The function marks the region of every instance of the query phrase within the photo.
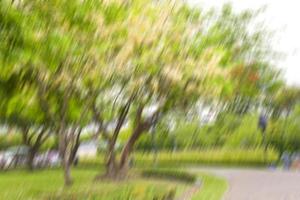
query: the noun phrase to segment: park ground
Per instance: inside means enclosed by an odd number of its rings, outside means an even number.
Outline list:
[[[212,175],[201,172],[197,172],[197,179],[201,180],[201,183],[197,189],[191,194],[187,194],[195,185],[179,181],[153,178],[144,178],[137,176],[125,181],[116,182],[108,181],[100,181],[96,182],[92,179],[99,173],[99,169],[95,168],[90,169],[82,168],[73,169],[74,184],[69,188],[63,187],[63,177],[60,169],[53,169],[41,170],[34,173],[22,170],[18,170],[3,172],[0,173],[0,199],[10,200],[27,199],[57,199],[76,200],[87,199],[111,200],[132,199],[136,200],[169,199],[187,199],[184,197],[189,197],[189,199],[194,199],[205,200],[209,199],[214,200],[219,200],[226,189],[227,185],[225,180]],[[142,169],[133,170],[133,174],[137,174]]]
[[[105,181],[100,181],[96,182],[92,179],[99,173],[99,168],[92,168],[88,169],[79,167],[73,169],[74,185],[68,188],[63,187],[63,177],[60,169],[54,169],[40,170],[34,173],[23,170],[18,170],[3,172],[0,173],[0,199],[12,200],[21,199],[64,199],[68,200],[93,199],[107,200],[130,199],[136,200],[169,199],[184,200],[182,199],[203,200],[287,200],[298,200],[300,195],[300,172],[292,171],[275,170],[262,168],[240,168],[218,167],[201,167],[185,168],[185,170],[195,174],[200,184],[194,184],[183,182],[179,180],[172,180],[156,178],[146,178],[137,175],[128,180],[119,182]],[[139,168],[133,170],[133,174],[139,174],[143,169]]]
[[[74,184],[70,187],[64,187],[63,174],[61,168],[36,170],[31,172],[24,169],[16,169],[0,172],[0,199],[11,200],[38,200],[42,199],[53,200],[93,200],[154,200],[240,200],[297,200],[300,195],[300,172],[267,168],[264,162],[261,150],[238,151],[214,150],[213,151],[193,152],[179,152],[175,153],[167,152],[161,152],[157,155],[155,165],[153,154],[147,154],[135,153],[134,166],[130,171],[129,178],[124,180],[114,181],[102,179],[95,181],[95,177],[104,173],[104,168],[103,157],[100,155],[94,158],[81,159],[78,166],[72,168],[72,176],[74,179]],[[269,163],[275,162],[277,158],[275,153],[269,152]]]
[[[190,200],[289,200],[298,200],[300,195],[300,172],[294,171],[286,171],[279,169],[270,169],[266,167],[261,159],[262,152],[258,151],[237,151],[229,153],[226,151],[217,150],[204,152],[179,152],[175,154],[171,154],[167,152],[161,152],[157,158],[157,164],[153,165],[153,155],[135,153],[135,167],[130,170],[130,178],[121,181],[101,180],[95,181],[96,176],[104,173],[103,159],[101,156],[91,159],[81,160],[78,166],[72,168],[72,176],[74,179],[74,184],[70,187],[64,187],[63,174],[61,169],[44,169],[31,172],[24,169],[17,169],[0,172],[0,199],[11,200],[38,200],[42,199],[53,200],[58,200],[62,199],[67,200],[119,200],[123,199],[134,200]],[[276,161],[276,156],[269,153],[270,162]],[[145,172],[151,173],[151,176],[145,176]],[[207,167],[202,167],[205,162]]]

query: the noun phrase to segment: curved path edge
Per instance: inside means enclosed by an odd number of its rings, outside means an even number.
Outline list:
[[[228,190],[225,192],[223,200],[300,200],[300,171],[288,171],[265,169],[252,169],[230,168],[194,168],[190,170],[197,171],[202,171],[211,173],[224,178],[228,181]]]

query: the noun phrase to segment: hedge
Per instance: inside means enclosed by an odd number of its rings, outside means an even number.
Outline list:
[[[212,149],[210,150],[189,151],[171,152],[159,152],[156,157],[156,165],[163,166],[169,166],[167,167],[182,165],[215,165],[238,166],[265,166],[276,162],[279,154],[271,149],[267,150],[267,158],[265,161],[264,151],[261,149],[250,149],[246,150],[242,149]],[[135,163],[140,166],[150,166],[154,165],[155,159],[155,155],[152,153],[143,153],[135,153],[134,158]]]
[[[195,182],[197,178],[196,175],[183,171],[179,170],[167,169],[147,169],[142,171],[142,176],[147,177],[161,178],[165,179],[169,179],[174,180],[181,181],[189,183],[193,183]]]

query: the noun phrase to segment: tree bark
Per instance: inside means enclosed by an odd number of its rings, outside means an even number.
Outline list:
[[[61,137],[61,144],[60,148],[61,151],[62,165],[64,173],[64,180],[65,186],[69,186],[72,185],[73,181],[72,177],[71,176],[71,167],[74,162],[75,158],[76,158],[76,154],[80,144],[80,139],[81,129],[77,130],[71,130],[72,132],[71,131],[72,136],[70,138],[66,138],[66,134]]]
[[[46,128],[43,128],[37,133],[32,133],[30,136],[29,132],[29,128],[27,128],[23,130],[23,143],[30,148],[29,149],[27,160],[27,168],[32,171],[35,167],[34,166],[34,160],[35,156],[39,150],[41,145],[46,141],[49,136],[49,133]],[[35,137],[34,138],[35,134],[38,134],[36,138]]]
[[[159,114],[159,110],[156,111],[152,116],[147,119],[143,120],[142,118],[142,114],[144,107],[142,104],[138,109],[136,114],[135,125],[134,131],[126,144],[123,149],[121,155],[119,169],[119,173],[124,177],[126,176],[129,168],[129,161],[130,155],[132,152],[135,144],[143,133],[150,130],[151,126],[155,125],[157,122]]]
[[[61,160],[61,165],[63,169],[64,177],[64,185],[66,186],[70,186],[72,184],[72,180],[70,172],[70,168],[69,161],[67,154],[67,147],[66,136],[64,132],[67,130],[65,130],[64,129],[59,132],[59,153]]]
[[[33,171],[35,167],[34,164],[34,159],[37,152],[37,149],[33,147],[29,149],[29,152],[27,160],[27,164],[28,170],[32,171],[32,169]]]
[[[138,124],[133,133],[126,144],[122,151],[120,161],[120,169],[124,175],[127,173],[127,169],[129,168],[129,157],[132,151],[134,145],[139,138],[146,129],[147,131],[147,127],[145,123],[140,123],[142,124]]]
[[[65,157],[63,166],[64,174],[64,182],[65,186],[71,186],[73,182],[70,171],[71,166],[70,163],[69,163],[67,158]]]
[[[113,153],[112,153],[109,158],[109,159],[106,164],[106,172],[105,176],[108,178],[113,178],[113,179],[117,178],[119,173],[118,172],[118,168],[116,162],[115,154]]]
[[[134,97],[134,93],[128,100],[125,105],[121,108],[118,119],[117,124],[114,131],[113,135],[109,140],[109,142],[107,154],[106,170],[106,174],[105,176],[109,178],[114,178],[118,177],[119,171],[119,170],[116,163],[115,148],[115,146],[118,136],[127,116],[133,100],[135,96]]]

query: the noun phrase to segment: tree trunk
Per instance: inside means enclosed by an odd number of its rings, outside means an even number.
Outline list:
[[[61,165],[63,169],[64,177],[64,184],[65,186],[69,186],[72,185],[72,180],[70,172],[70,167],[71,163],[69,161],[69,156],[67,156],[67,147],[66,136],[64,134],[65,129],[62,129],[59,133],[59,153],[61,160]]]
[[[37,149],[35,148],[30,148],[27,160],[27,166],[30,171],[34,170],[35,166],[34,165],[34,159],[37,152]]]
[[[129,145],[126,145],[122,152],[120,160],[119,171],[120,176],[125,177],[126,177],[128,172],[129,166],[129,157],[131,152],[132,144],[127,144]]]
[[[123,177],[127,175],[127,173],[129,166],[129,158],[135,143],[137,141],[144,131],[146,131],[148,127],[146,123],[139,123],[135,129],[133,133],[123,149],[121,154],[119,170],[120,173]]]
[[[115,155],[113,152],[108,159],[106,165],[106,172],[105,177],[109,178],[113,178],[113,179],[118,177],[119,171],[118,173],[118,168],[116,162]]]
[[[142,119],[142,114],[144,107],[142,104],[138,109],[136,115],[135,123],[135,127],[133,132],[125,146],[122,151],[120,160],[119,171],[121,175],[121,176],[125,177],[127,174],[129,167],[129,161],[130,155],[136,142],[139,139],[143,132],[148,131],[151,127],[152,126],[157,123],[158,118],[159,114],[159,110],[158,110],[149,118],[145,120]]]
[[[124,123],[127,116],[132,102],[134,97],[134,95],[132,95],[124,106],[121,108],[118,119],[117,124],[114,130],[113,135],[110,139],[109,137],[109,143],[107,152],[107,156],[106,171],[105,177],[114,179],[118,177],[119,177],[119,168],[117,167],[115,155],[115,145],[121,129]],[[100,177],[98,176],[95,178],[97,179]]]
[[[71,173],[70,171],[71,165],[65,158],[63,167],[64,173],[64,182],[65,186],[71,186],[73,182],[72,178],[71,177]]]

